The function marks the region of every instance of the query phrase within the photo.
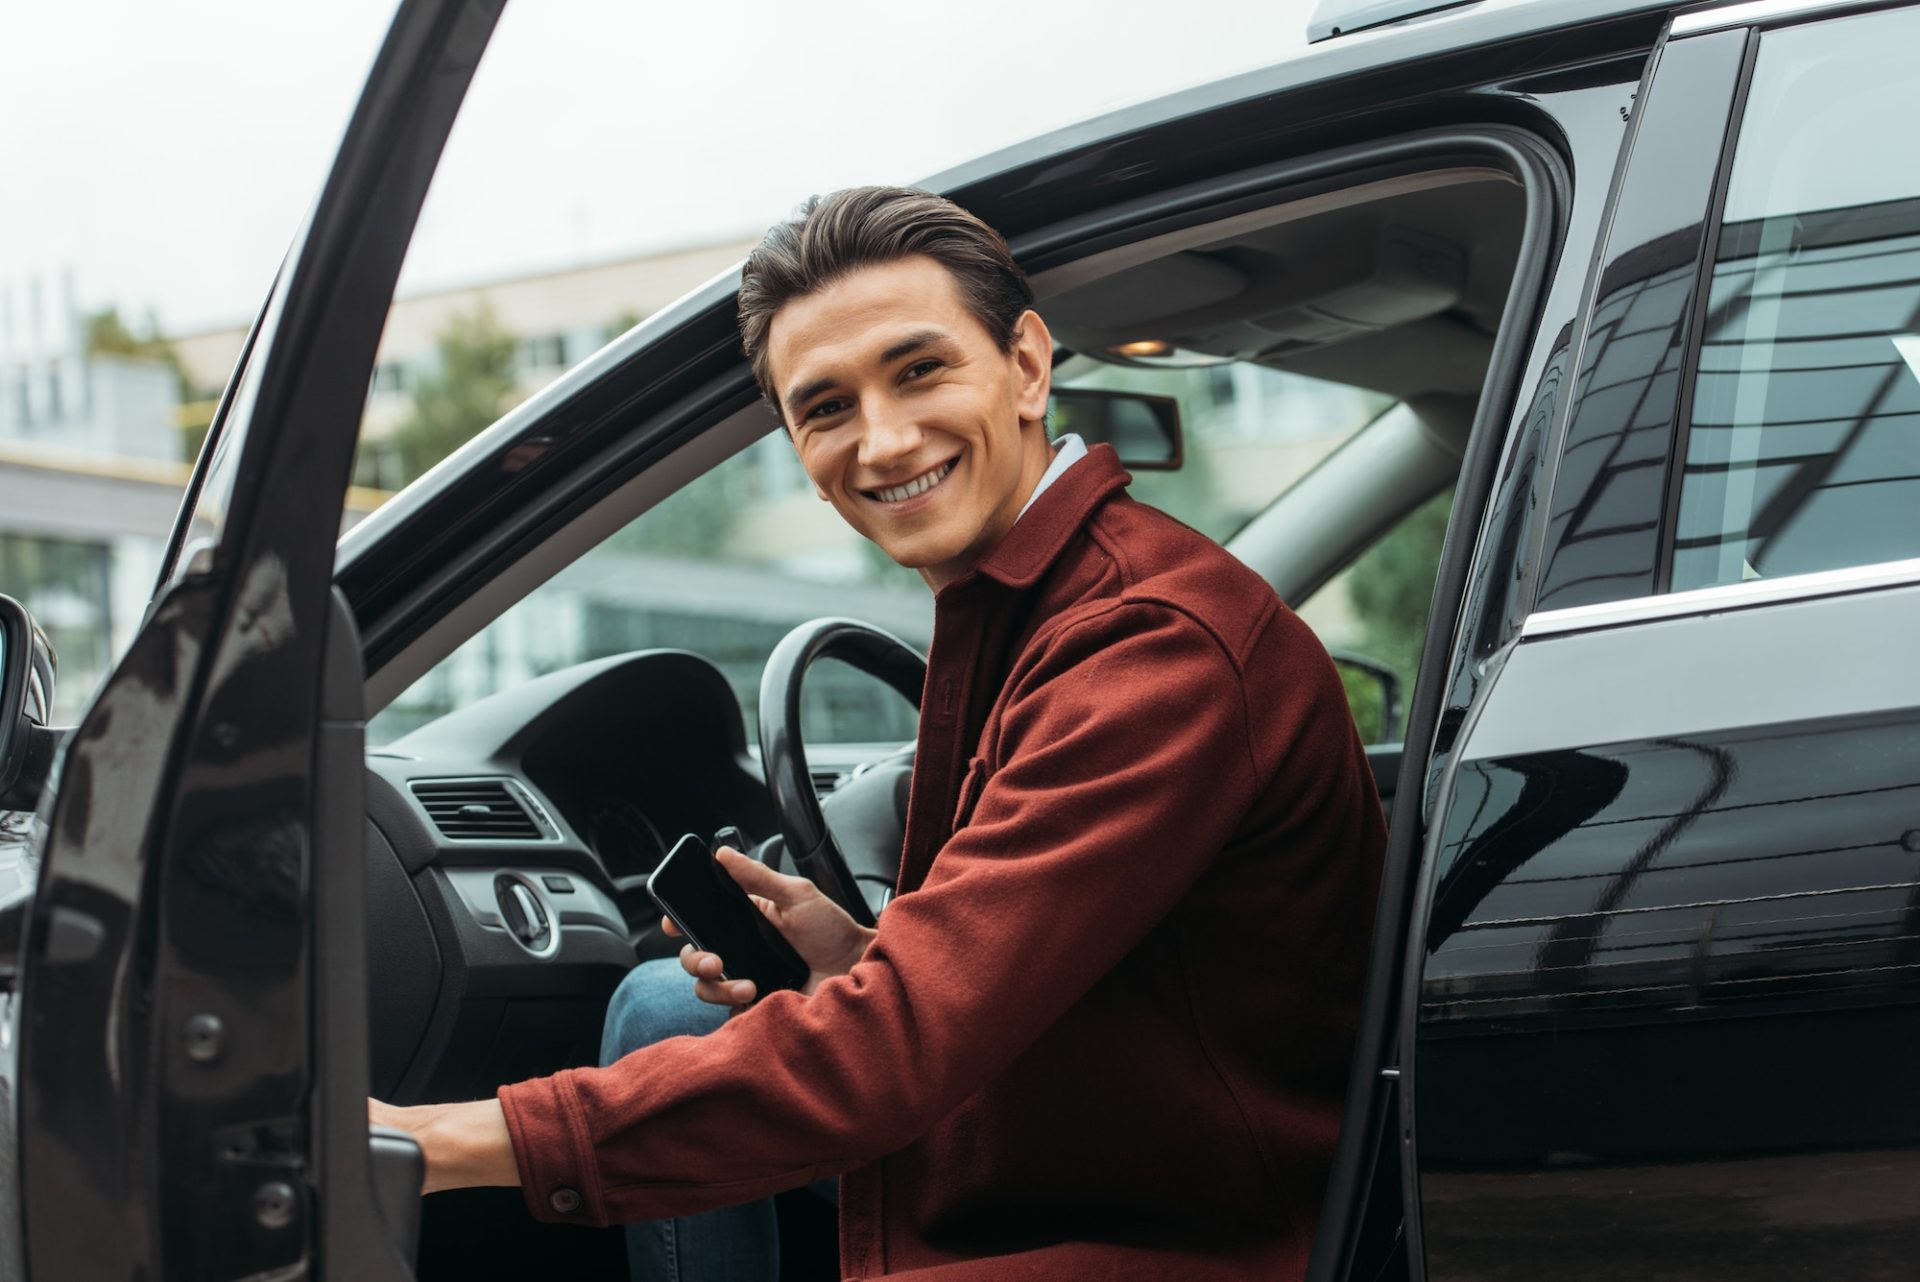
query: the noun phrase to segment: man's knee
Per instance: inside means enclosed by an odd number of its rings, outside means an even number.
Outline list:
[[[625,976],[610,1000],[603,1029],[601,1064],[609,1064],[636,1049],[676,1036],[704,1034],[718,1027],[726,1018],[724,1009],[702,1002],[693,994],[693,981],[674,957],[643,962]]]

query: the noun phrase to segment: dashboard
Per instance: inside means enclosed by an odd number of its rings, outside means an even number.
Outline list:
[[[602,1019],[610,993],[638,960],[672,954],[643,883],[670,841],[687,831],[708,834],[732,824],[754,841],[778,832],[777,815],[747,746],[739,703],[720,671],[699,655],[650,650],[577,665],[477,701],[367,755],[369,999],[372,1085],[375,1095],[401,1103],[482,1097],[503,1083],[596,1061]]]

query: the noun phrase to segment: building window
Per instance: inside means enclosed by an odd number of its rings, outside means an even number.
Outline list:
[[[374,395],[399,395],[406,391],[408,381],[405,366],[399,362],[383,362],[374,367],[370,388],[370,393]]]
[[[519,346],[518,360],[521,370],[548,370],[564,368],[566,364],[564,334],[551,334],[523,339]]]

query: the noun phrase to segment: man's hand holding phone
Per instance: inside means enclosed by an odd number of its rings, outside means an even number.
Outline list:
[[[861,925],[805,878],[778,873],[730,847],[722,846],[714,857],[726,874],[732,877],[809,968],[801,993],[810,995],[824,980],[849,972],[877,932]],[[695,995],[705,1002],[731,1008],[745,1008],[761,995],[752,979],[726,979],[726,962],[723,956],[688,943],[680,950],[681,965],[695,981]],[[663,928],[669,936],[683,937],[683,933],[670,917],[663,919]]]

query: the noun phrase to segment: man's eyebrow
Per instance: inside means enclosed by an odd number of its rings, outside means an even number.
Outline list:
[[[923,330],[907,336],[886,349],[880,356],[880,364],[889,364],[925,347],[945,340],[946,336],[943,332],[936,330]]]
[[[804,385],[797,385],[789,390],[784,401],[789,410],[797,408],[820,393],[832,388],[837,380],[831,377],[824,377]]]
[[[880,353],[879,364],[890,364],[928,346],[945,342],[948,336],[940,330],[928,329],[909,334]],[[797,408],[815,396],[833,387],[837,381],[834,377],[824,377],[802,385],[796,385],[786,393],[785,404],[790,408]]]

